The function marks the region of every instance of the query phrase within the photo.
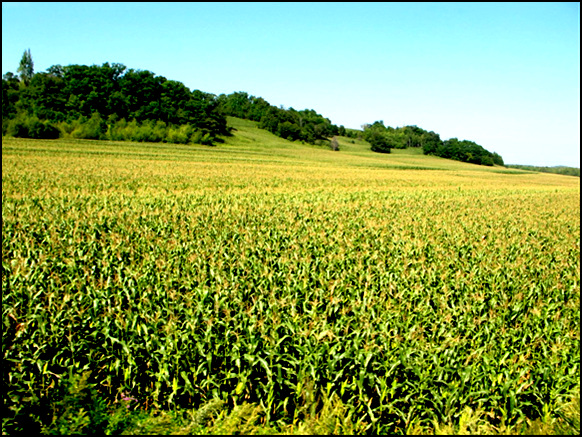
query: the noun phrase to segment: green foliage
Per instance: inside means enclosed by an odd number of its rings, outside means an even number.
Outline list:
[[[39,120],[38,117],[32,116],[21,115],[8,121],[3,126],[3,134],[10,136],[25,138],[44,139],[54,139],[58,138],[60,133],[58,128],[54,125],[46,121]]]
[[[370,143],[373,151],[379,152],[388,153],[390,149],[400,149],[421,147],[429,149],[435,142],[440,145],[440,138],[433,132],[428,132],[416,126],[407,126],[396,128],[384,125],[383,121],[377,121],[371,125],[364,125],[364,139]]]
[[[59,65],[50,67],[46,72],[21,76],[26,79],[23,86],[18,86],[12,74],[3,76],[3,133],[7,131],[4,127],[10,121],[17,118],[36,117],[44,123],[58,123],[62,125],[61,131],[80,139],[130,138],[135,141],[164,141],[182,143],[190,142],[191,132],[201,131],[199,142],[211,145],[219,135],[229,135],[225,117],[218,112],[216,97],[198,90],[191,91],[180,82],[170,80],[147,71],[128,69],[123,65],[106,63],[101,66],[70,65],[63,67]],[[133,133],[108,132],[108,127],[104,120],[135,120],[140,127],[132,127]],[[153,128],[158,122],[168,125],[166,133],[161,126]],[[18,135],[22,130],[13,128]]]
[[[442,142],[437,134],[412,125],[399,128],[386,127],[381,121],[365,127],[364,133],[335,126],[326,118],[312,110],[299,111],[271,105],[263,99],[241,92],[217,96],[197,90],[190,91],[184,84],[158,76],[147,70],[128,69],[122,64],[51,66],[46,72],[34,74],[29,50],[24,54],[19,70],[24,86],[20,86],[14,75],[7,73],[3,78],[3,134],[8,133],[10,122],[18,118],[34,117],[44,124],[27,127],[18,122],[11,126],[9,135],[37,138],[52,138],[56,131],[50,127],[57,123],[63,135],[81,139],[108,139],[147,142],[194,143],[210,145],[223,141],[220,137],[230,135],[225,116],[232,116],[260,122],[259,127],[285,139],[319,145],[330,145],[329,138],[339,135],[355,138],[365,137],[374,152],[388,153],[392,150],[414,147],[422,148],[424,153],[487,166],[504,165],[501,156],[487,151],[471,141],[459,141],[455,138]],[[127,125],[115,126],[119,120],[131,120]]]
[[[505,167],[529,171],[566,175],[580,177],[580,168],[563,166],[556,166],[552,167],[542,166],[518,165],[510,164]]]
[[[282,138],[292,141],[302,141],[312,144],[327,144],[327,138],[338,134],[339,128],[331,123],[329,119],[325,118],[313,110],[298,111],[292,108],[287,109],[274,107],[261,98],[250,96],[244,92],[238,92],[228,95],[221,94],[217,99],[218,109],[222,114],[226,115],[260,122],[259,127],[267,130]]]
[[[390,149],[422,148],[424,154],[437,156],[458,161],[488,166],[499,165],[503,166],[503,158],[496,153],[492,153],[475,143],[467,140],[460,141],[456,138],[452,138],[443,142],[435,132],[425,130],[416,126],[407,126],[396,128],[384,125],[383,121],[377,121],[371,125],[367,124],[363,126],[364,130],[363,138],[370,143],[372,151],[384,153],[389,153]]]
[[[442,144],[439,134],[432,131],[428,132],[425,132],[422,137],[422,150],[425,155],[434,155],[439,146]]]
[[[18,100],[19,90],[19,80],[13,73],[9,72],[3,75],[2,84],[2,109],[3,131],[3,136],[5,133],[5,122],[17,115],[16,104]]]
[[[267,112],[271,106],[270,104],[260,97],[250,96],[245,92],[236,92],[228,95],[222,94],[218,96],[217,100],[219,111],[225,115],[256,121],[260,121],[261,119]]]
[[[50,393],[50,408],[52,415],[50,423],[42,427],[41,432],[45,434],[100,434],[105,430],[109,417],[105,402],[99,398],[95,388],[95,384],[88,383],[89,371],[81,375],[72,375],[68,378],[58,382],[58,388]]]
[[[167,140],[168,131],[167,126],[164,122],[158,121],[156,122],[148,120],[140,124],[135,119],[128,123],[125,119],[110,122],[108,128],[108,135],[109,139],[117,141],[155,142]]]
[[[488,166],[499,165],[503,166],[503,160],[501,156],[496,153],[492,153],[486,150],[481,146],[471,141],[465,140],[459,140],[456,138],[452,138],[440,143],[433,142],[424,148],[424,153],[468,163]]]
[[[492,166],[494,164],[493,159],[493,154],[487,151],[472,141],[464,140],[461,141],[456,138],[452,138],[445,141],[439,146],[437,148],[434,154],[441,157],[475,164]]]
[[[368,134],[363,137],[369,142],[371,146],[371,150],[375,152],[386,153],[390,153],[390,151],[395,145],[392,139],[381,133],[376,131],[372,131]]]
[[[83,139],[93,139],[91,140],[107,139],[107,124],[96,111],[88,121],[85,117],[81,117],[79,121],[71,132],[71,136],[74,138]]]
[[[110,420],[110,413],[104,400],[100,398],[95,388],[95,384],[89,382],[89,372],[85,372],[81,375],[64,374],[57,378],[51,378],[51,384],[43,384],[42,389],[31,393],[32,397],[21,397],[17,391],[9,390],[4,394],[8,397],[3,401],[3,434],[26,432],[49,434],[99,434],[104,432]]]
[[[57,124],[59,130],[56,131],[57,137],[60,129],[61,137],[66,138],[144,142],[157,143],[161,142],[179,144],[194,144],[213,145],[218,140],[205,129],[197,129],[190,124],[180,125],[167,124],[162,121],[147,120],[140,123],[134,119],[128,122],[124,119],[119,120],[114,116],[110,116],[107,121],[103,120],[98,113],[94,113],[89,120],[82,116],[70,122],[62,122]],[[21,135],[11,134],[17,137]]]
[[[373,124],[364,126],[364,133],[363,137],[371,146],[371,150],[375,152],[386,153],[390,153],[390,150],[396,146],[397,144],[393,136],[388,134],[382,121],[377,121]]]
[[[501,156],[495,152],[493,152],[491,158],[493,162],[493,164],[500,166],[504,166],[504,162]]]
[[[193,132],[192,126],[187,125],[183,125],[178,127],[171,127],[168,129],[167,138],[168,142],[180,144],[187,144]]]
[[[487,419],[488,413],[482,409],[474,410],[467,406],[460,415],[458,421],[445,424],[434,421],[432,425],[423,427],[414,420],[407,430],[407,434],[418,435],[533,435],[580,435],[580,397],[578,388],[571,400],[563,404],[563,407],[556,417],[552,417],[546,412],[544,416],[534,420],[524,419],[512,427],[505,424],[494,425]]]

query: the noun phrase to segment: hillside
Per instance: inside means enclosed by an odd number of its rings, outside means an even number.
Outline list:
[[[223,142],[223,137],[229,135],[226,116],[259,122],[257,126],[285,139],[316,145],[333,145],[337,135],[365,139],[374,152],[389,153],[391,149],[421,148],[424,154],[488,166],[503,165],[503,158],[472,141],[453,138],[442,141],[438,133],[425,130],[415,125],[398,127],[385,126],[382,120],[363,125],[363,133],[335,125],[330,120],[312,109],[297,110],[272,105],[262,98],[243,92],[216,95],[196,90],[192,91],[181,82],[157,76],[152,71],[128,69],[122,64],[51,66],[46,72],[34,73],[32,58],[29,50],[24,53],[21,65],[27,66],[18,77],[9,71],[2,77],[2,135],[21,138],[44,139],[83,139],[213,145]]]
[[[175,188],[181,191],[226,189],[235,190],[259,186],[267,190],[285,191],[321,189],[327,191],[372,189],[394,191],[422,189],[491,190],[526,187],[576,186],[575,180],[561,175],[536,173],[518,169],[470,164],[423,154],[419,148],[395,149],[389,154],[373,153],[365,141],[346,137],[338,137],[340,150],[334,151],[327,147],[286,140],[258,127],[258,122],[228,117],[228,126],[233,128],[233,135],[215,146],[185,144],[66,139],[48,140],[31,140],[5,137],[2,144],[3,162],[28,158],[47,172],[62,165],[74,166],[83,178],[99,178],[105,174],[109,175],[109,182],[99,182],[119,191],[152,188],[152,181],[144,182],[148,174],[167,182],[168,178],[176,180]],[[144,177],[135,180],[134,173],[136,166],[143,169]],[[55,185],[59,181],[47,180],[47,185]],[[41,161],[40,156],[50,158]]]
[[[429,155],[424,155],[421,148],[415,147],[404,149],[392,149],[388,155],[371,151],[369,143],[362,140],[338,135],[339,151],[335,152],[324,146],[316,146],[294,141],[288,141],[259,128],[257,122],[227,116],[227,125],[234,128],[233,136],[226,139],[225,143],[217,146],[216,150],[229,151],[229,159],[256,160],[262,162],[281,162],[337,166],[365,169],[420,170],[446,170],[466,172],[480,172],[487,174],[525,175],[532,172],[518,169],[510,169],[500,166],[489,167],[461,162]]]
[[[255,165],[300,166],[336,168],[359,170],[375,169],[392,170],[423,170],[446,171],[450,177],[460,174],[472,174],[476,177],[490,174],[509,175],[527,175],[533,172],[519,169],[509,169],[499,166],[481,166],[423,154],[421,148],[394,149],[388,154],[372,152],[368,142],[348,137],[338,136],[340,151],[333,151],[327,147],[286,140],[258,127],[258,122],[231,117],[227,117],[227,125],[233,128],[232,136],[226,137],[224,142],[212,147],[194,144],[155,143],[139,142],[65,139],[32,141],[7,137],[3,138],[3,154],[22,150],[20,144],[26,144],[25,151],[41,150],[45,153],[70,155],[77,152],[83,155],[94,155],[159,160],[234,163],[247,163]]]

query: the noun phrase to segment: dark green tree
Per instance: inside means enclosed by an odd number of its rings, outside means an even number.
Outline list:
[[[442,142],[440,138],[439,134],[432,131],[426,132],[422,135],[422,141],[421,139],[423,152],[426,155],[436,154],[435,153],[439,146],[441,146]]]
[[[276,134],[281,137],[293,141],[299,139],[301,130],[297,124],[292,123],[288,121],[284,121],[286,122],[279,123],[277,129]]]
[[[504,162],[501,156],[495,152],[493,152],[492,157],[493,163],[496,165],[504,166]]]
[[[252,120],[259,121],[259,128],[265,129],[281,137],[296,140],[301,140],[313,144],[320,140],[325,140],[339,133],[339,128],[332,124],[330,120],[309,109],[298,111],[292,108],[276,107],[270,104],[263,99],[251,96],[244,92],[236,92],[228,95],[221,94],[216,100],[219,112],[225,115]]]
[[[62,78],[49,73],[36,73],[33,77],[27,90],[21,93],[21,99],[25,99],[27,95],[30,100],[28,105],[30,113],[34,113],[40,120],[63,121],[66,119],[66,100],[64,92],[65,84]]]
[[[415,125],[411,126],[407,126],[397,129],[402,132],[404,147],[422,147],[422,136],[426,131],[420,128]]]
[[[3,120],[11,118],[16,115],[16,103],[19,97],[19,79],[12,72],[8,72],[3,75],[2,82],[2,118]],[[4,122],[3,124],[3,131],[4,129]]]
[[[363,137],[371,146],[371,151],[382,153],[389,153],[395,144],[394,138],[390,136],[382,120],[374,122],[372,125],[364,125],[363,128],[364,132]]]
[[[54,135],[54,131],[49,132],[42,126],[55,122],[63,122],[59,127],[65,133],[81,138],[105,138],[112,135],[119,139],[143,141],[164,141],[177,132],[188,141],[199,141],[208,144],[218,140],[217,135],[229,135],[225,117],[217,111],[217,100],[214,95],[196,90],[192,92],[182,83],[168,80],[149,71],[126,69],[124,65],[106,63],[101,66],[68,65],[64,67],[57,65],[50,67],[46,72],[33,74],[30,79],[26,79],[31,70],[25,68],[30,58],[30,50],[24,55],[19,79],[10,73],[3,76],[3,132],[7,131],[8,121],[18,119],[11,129],[16,135],[39,136]],[[187,126],[180,130],[179,126]]]

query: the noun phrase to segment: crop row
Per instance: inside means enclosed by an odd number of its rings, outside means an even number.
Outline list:
[[[309,396],[337,395],[352,414],[373,432],[401,432],[414,420],[422,422],[456,420],[465,406],[486,410],[492,423],[511,422],[538,417],[560,404],[580,381],[579,320],[579,193],[509,189],[490,196],[485,192],[422,191],[417,193],[327,191],[290,193],[262,193],[160,194],[152,196],[67,194],[21,198],[3,191],[2,226],[3,389],[5,411],[12,411],[14,420],[43,403],[64,375],[89,370],[101,393],[111,401],[129,393],[141,406],[161,408],[195,407],[217,396],[234,405],[246,401],[263,405],[270,419],[291,421],[301,415],[301,407]]]

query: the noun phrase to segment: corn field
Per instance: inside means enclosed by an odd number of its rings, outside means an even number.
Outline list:
[[[463,163],[438,170],[388,168],[354,157],[354,165],[304,156],[282,157],[261,154],[265,162],[196,147],[169,148],[160,156],[142,146],[108,145],[86,141],[64,143],[2,139],[2,275],[3,429],[18,429],[20,416],[48,414],[45,401],[65,377],[86,372],[108,403],[130,395],[142,409],[196,408],[218,397],[232,407],[246,402],[262,406],[267,423],[295,423],[305,415],[304,405],[333,396],[342,401],[348,417],[367,433],[405,433],[412,424],[456,421],[465,407],[482,410],[491,424],[516,424],[548,414],[555,415],[580,382],[580,179],[556,175],[475,169]],[[438,168],[439,158],[413,157],[416,166],[426,162]]]

